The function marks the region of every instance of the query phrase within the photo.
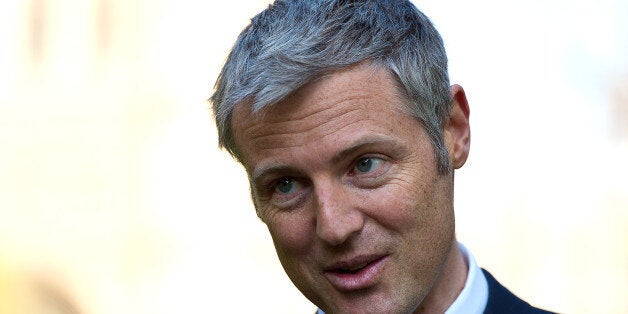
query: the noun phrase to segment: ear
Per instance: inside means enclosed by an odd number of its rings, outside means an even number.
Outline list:
[[[454,169],[458,169],[462,167],[467,160],[470,148],[470,142],[469,107],[464,90],[461,86],[456,84],[451,86],[451,90],[452,106],[449,119],[445,125],[444,132],[445,144],[448,150],[452,165]]]

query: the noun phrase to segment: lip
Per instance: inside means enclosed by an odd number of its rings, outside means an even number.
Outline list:
[[[334,264],[332,266],[325,269],[324,275],[331,284],[337,289],[341,291],[351,291],[363,289],[372,286],[376,283],[379,276],[382,272],[388,256],[386,255],[369,255],[367,256],[361,256]],[[340,269],[347,268],[351,268],[364,263],[368,264],[356,272],[344,272]]]

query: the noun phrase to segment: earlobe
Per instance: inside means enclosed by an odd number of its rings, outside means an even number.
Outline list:
[[[451,86],[451,92],[452,106],[448,122],[445,127],[445,139],[451,160],[453,168],[457,169],[462,167],[467,160],[470,148],[470,142],[469,107],[464,90],[460,85],[455,84]]]

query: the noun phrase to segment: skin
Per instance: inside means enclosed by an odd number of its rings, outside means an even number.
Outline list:
[[[408,115],[390,72],[370,64],[360,64],[323,77],[304,86],[282,101],[258,114],[252,113],[248,105],[237,105],[232,121],[235,139],[250,180],[254,202],[260,217],[268,227],[281,262],[290,279],[307,298],[328,313],[443,313],[464,287],[467,268],[455,240],[453,201],[453,171],[447,175],[439,175],[432,145],[418,120]],[[444,129],[444,139],[454,168],[462,167],[468,155],[470,138],[467,101],[461,86],[453,85],[452,89],[453,109]],[[347,271],[363,267],[354,274]]]

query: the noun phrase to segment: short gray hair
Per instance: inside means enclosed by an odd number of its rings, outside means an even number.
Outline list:
[[[231,120],[235,106],[242,103],[250,104],[254,112],[278,102],[304,85],[321,76],[364,61],[382,66],[392,73],[407,101],[410,111],[422,124],[434,147],[439,173],[445,174],[451,171],[448,153],[444,143],[443,130],[451,109],[451,101],[446,52],[441,37],[428,18],[407,0],[277,0],[262,12],[255,16],[239,36],[215,84],[215,91],[211,98],[219,136],[219,145],[241,162],[243,162],[236,145],[232,129]]]

